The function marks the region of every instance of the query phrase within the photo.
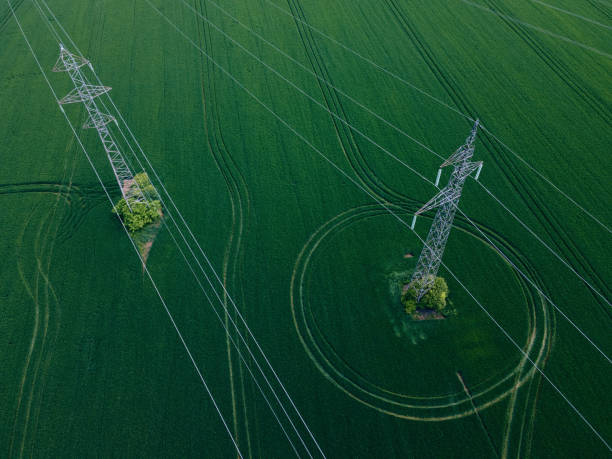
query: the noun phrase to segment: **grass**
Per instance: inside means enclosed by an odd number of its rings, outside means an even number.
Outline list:
[[[212,262],[328,457],[423,457],[552,456],[603,455],[607,450],[540,376],[529,377],[529,362],[493,390],[477,396],[521,364],[521,355],[444,269],[458,317],[401,328],[388,287],[388,273],[412,267],[403,254],[421,250],[417,239],[275,119],[175,31],[143,1],[72,2],[57,0],[49,4],[98,72]],[[45,84],[6,6],[0,6],[0,60],[1,136],[6,167],[0,169],[0,218],[2,233],[0,275],[0,439],[3,455],[125,456],[231,456],[231,444],[139,262]],[[610,169],[604,166],[610,139],[610,59],[459,1],[425,3],[414,0],[356,1],[270,0],[459,110],[481,118],[486,127],[605,223],[611,222]],[[543,370],[607,439],[612,436],[603,408],[610,404],[608,364],[562,317],[540,299],[460,216],[446,251],[444,262],[521,345],[527,341],[527,325],[536,323]],[[256,95],[373,194],[397,206],[408,223],[411,212],[435,190],[265,68],[176,1],[166,1],[160,10]],[[441,154],[448,156],[468,134],[471,123],[327,40],[266,2],[226,1],[223,7],[292,57]],[[285,456],[292,451],[165,229],[160,230],[147,263],[244,453],[258,457]],[[487,134],[480,135],[474,158],[486,162],[480,180],[602,293],[610,298],[609,236]],[[569,317],[609,354],[610,310],[472,181],[467,181],[461,207],[540,286]],[[350,122],[432,180],[440,161],[259,41],[205,0],[188,0],[192,6],[330,110]],[[530,1],[477,0],[477,4],[610,53],[610,31]],[[412,401],[425,416],[456,416],[469,409],[455,372],[461,371],[478,407],[521,380],[517,393],[480,410],[482,423],[473,415],[436,422],[410,420],[416,410],[378,397],[381,389],[424,399]],[[58,47],[30,1],[14,2],[27,35],[46,70],[54,64]],[[79,131],[115,201],[120,194],[94,132]],[[579,13],[605,24],[611,12],[604,3],[586,4]],[[71,88],[66,74],[48,74],[60,97]],[[302,307],[289,294],[298,287],[293,273],[303,273]],[[431,408],[429,397],[447,397],[450,409]],[[70,118],[79,126],[85,116],[77,107],[66,107]],[[416,229],[425,238],[430,218],[421,218]],[[554,4],[574,12],[578,7],[566,1]]]

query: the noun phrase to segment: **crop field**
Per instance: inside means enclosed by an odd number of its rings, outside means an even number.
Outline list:
[[[612,451],[612,333],[612,166],[612,2],[601,0],[79,0],[0,0],[0,457],[417,457],[421,458],[608,457]],[[409,320],[400,301],[402,280],[414,269],[436,211],[421,214],[411,232],[412,215],[438,191],[433,183],[440,164],[464,142],[477,118],[480,122],[473,160],[485,163],[478,180],[467,178],[439,273],[448,283],[454,315],[442,320]],[[81,129],[88,116],[84,104],[56,104],[74,88],[68,72],[51,72],[60,54],[59,43],[92,63],[79,69],[92,83],[113,87],[95,101],[118,122],[107,125],[134,173],[145,171],[162,197],[164,217],[145,260],[111,209],[122,195],[95,129]],[[440,187],[451,174],[444,168]]]

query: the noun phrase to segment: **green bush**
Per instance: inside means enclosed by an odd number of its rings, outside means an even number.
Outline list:
[[[446,308],[447,303],[448,291],[448,286],[445,280],[441,277],[437,277],[434,281],[432,288],[424,295],[421,301],[424,304],[429,308],[439,312]]]
[[[412,314],[416,311],[417,307],[421,309],[430,309],[438,312],[442,312],[446,308],[449,289],[445,279],[437,276],[431,288],[421,299],[419,303],[416,302],[416,297],[421,284],[420,282],[416,282],[409,287],[402,297],[402,302],[404,305],[408,314]]]
[[[408,314],[412,314],[416,312],[417,306],[417,302],[413,299],[405,299],[404,298],[403,303],[405,307],[405,312]]]
[[[132,187],[138,186],[142,192],[149,200],[148,202],[139,202],[129,197],[129,205],[123,197],[114,207],[112,212],[117,214],[121,219],[130,233],[133,234],[147,225],[157,220],[161,217],[161,203],[158,199],[158,194],[154,187],[151,183],[146,173],[142,172],[134,176],[135,182]]]

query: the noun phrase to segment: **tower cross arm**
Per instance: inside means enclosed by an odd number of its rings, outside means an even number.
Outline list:
[[[81,102],[87,101],[99,96],[111,90],[111,88],[106,86],[99,86],[93,85],[85,84],[78,87],[73,88],[70,92],[59,101],[60,105]]]
[[[81,67],[90,63],[86,58],[79,56],[73,54],[68,51],[62,46],[60,51],[60,55],[55,64],[52,70],[54,72],[66,72],[77,69]]]
[[[465,163],[458,173],[458,177],[460,180],[464,180],[471,174],[475,171],[479,170],[482,167],[483,163],[482,161],[478,161],[476,162],[469,162]]]
[[[416,212],[415,215],[419,215],[431,209],[442,206],[442,205],[459,197],[460,193],[458,190],[446,187],[440,191]]]

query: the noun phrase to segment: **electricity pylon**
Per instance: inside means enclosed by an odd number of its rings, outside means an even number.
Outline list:
[[[421,253],[415,270],[410,280],[409,287],[414,287],[417,291],[416,299],[418,303],[431,288],[435,280],[442,258],[466,178],[476,170],[475,181],[479,176],[483,165],[482,161],[474,162],[470,161],[474,152],[474,143],[479,123],[477,119],[464,145],[460,147],[441,165],[436,178],[435,186],[437,187],[441,176],[442,168],[450,165],[454,165],[453,171],[446,187],[442,189],[429,201],[414,214],[411,226],[413,230],[417,216],[433,208],[438,208],[423,249]]]
[[[53,69],[54,72],[67,72],[75,86],[66,96],[59,101],[60,107],[63,111],[62,105],[81,102],[84,104],[89,116],[82,128],[95,128],[103,145],[122,194],[130,210],[131,210],[130,202],[136,201],[141,202],[147,201],[141,190],[134,181],[134,177],[111,133],[107,125],[111,122],[116,122],[114,117],[100,111],[94,99],[112,89],[110,87],[104,86],[91,85],[85,76],[81,71],[81,67],[87,65],[93,71],[91,64],[87,59],[71,53],[60,43],[60,55]]]

